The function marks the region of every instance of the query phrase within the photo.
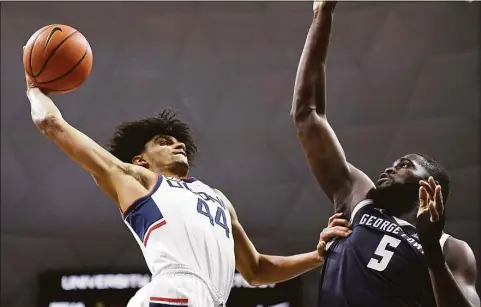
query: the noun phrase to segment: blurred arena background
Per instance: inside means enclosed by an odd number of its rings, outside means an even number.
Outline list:
[[[309,173],[289,116],[295,72],[312,16],[312,4],[308,2],[192,3],[176,2],[2,2],[1,10],[1,305],[9,307],[49,306],[44,296],[57,295],[62,302],[61,284],[68,288],[68,275],[125,273],[130,282],[116,280],[135,293],[134,279],[146,272],[141,253],[115,207],[96,187],[90,176],[75,165],[37,131],[30,118],[22,65],[22,47],[33,32],[46,24],[61,23],[75,27],[87,37],[93,49],[94,65],[92,75],[83,87],[73,93],[55,98],[65,119],[103,145],[118,122],[152,115],[159,109],[170,106],[193,127],[201,151],[192,175],[222,190],[235,205],[240,219],[259,251],[268,253],[289,254],[313,250],[332,210]],[[468,242],[481,262],[479,237],[480,177],[479,123],[480,117],[480,7],[479,3],[451,2],[407,3],[383,2],[340,3],[337,11],[328,61],[328,113],[350,160],[374,178],[395,158],[407,152],[418,151],[431,155],[449,170],[452,180],[452,190],[448,206],[447,232]],[[319,271],[315,270],[288,285],[276,285],[279,292],[244,288],[241,280],[235,282],[248,294],[237,293],[227,306],[315,306]],[[303,299],[293,298],[290,304],[281,304],[281,293],[296,292],[298,288]],[[86,307],[121,307],[123,303],[99,304]],[[49,307],[80,307],[84,305],[53,305]],[[107,296],[120,297],[119,292],[107,292]],[[257,302],[247,302],[256,295],[261,296]],[[98,295],[76,292],[81,296]]]

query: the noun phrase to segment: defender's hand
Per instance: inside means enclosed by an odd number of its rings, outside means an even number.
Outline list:
[[[428,181],[420,180],[419,197],[419,209],[417,215],[417,221],[416,225],[419,238],[423,247],[433,247],[439,245],[439,240],[442,234],[445,222],[444,206],[441,186],[435,182],[434,177],[429,177]]]
[[[329,12],[333,12],[337,4],[337,1],[314,1],[313,4],[313,9],[314,13],[320,12],[323,11]]]
[[[442,189],[440,185],[436,183],[433,177],[429,177],[427,182],[423,180],[420,181],[419,196],[419,208],[417,216],[419,217],[422,214],[428,210],[430,214],[430,221],[434,223],[440,220],[440,217],[444,215],[444,207],[442,195]]]
[[[350,223],[347,219],[343,218],[343,213],[337,213],[330,217],[328,221],[328,226],[321,233],[319,242],[317,246],[317,250],[321,261],[324,261],[326,249],[327,242],[331,239],[335,237],[342,237],[340,238],[346,237],[350,235],[352,231],[349,229]]]

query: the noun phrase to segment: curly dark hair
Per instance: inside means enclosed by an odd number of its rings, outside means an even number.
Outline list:
[[[450,187],[450,181],[448,173],[444,167],[443,167],[436,161],[431,157],[425,154],[421,153],[415,153],[413,154],[421,157],[425,160],[419,163],[424,166],[430,175],[441,185],[442,189],[442,194],[444,203],[446,203],[449,195]]]
[[[165,135],[174,137],[180,142],[184,143],[186,147],[186,153],[189,163],[193,161],[197,152],[197,148],[193,139],[189,126],[176,118],[176,113],[167,109],[162,111],[155,117],[147,118],[135,121],[125,122],[118,126],[114,134],[107,145],[109,152],[124,162],[131,163],[134,156],[141,154],[144,150],[147,143],[154,137],[158,135]]]

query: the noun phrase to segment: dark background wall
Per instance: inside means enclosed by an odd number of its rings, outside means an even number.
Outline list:
[[[333,209],[309,174],[289,116],[294,77],[312,14],[310,2],[287,3],[246,3],[90,2],[1,3],[1,305],[12,307],[34,307],[37,274],[42,270],[63,268],[86,269],[93,267],[144,268],[141,253],[122,222],[115,207],[96,188],[89,175],[77,167],[37,131],[31,121],[25,92],[21,59],[22,46],[33,32],[46,24],[63,23],[74,26],[89,39],[94,52],[94,67],[91,77],[80,90],[55,98],[67,121],[103,144],[119,122],[151,115],[165,107],[173,107],[194,128],[201,152],[191,174],[224,191],[236,207],[241,221],[260,252],[284,255],[312,250]],[[479,99],[479,4],[462,2],[390,3],[341,3],[336,14],[328,65],[329,116],[350,161],[374,178],[398,156],[413,151],[427,152],[449,169],[452,180],[452,192],[448,207],[447,232],[468,242],[481,260],[479,241]],[[313,306],[316,300],[318,274],[317,270],[304,276],[306,306]]]

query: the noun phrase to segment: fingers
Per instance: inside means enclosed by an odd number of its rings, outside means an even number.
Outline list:
[[[437,185],[433,177],[431,175],[428,179],[428,182],[432,193],[430,196],[429,208],[430,214],[430,221],[432,222],[436,222],[439,220],[439,216],[441,212],[438,207],[443,204],[442,203],[442,199],[440,200],[439,198],[441,186]]]
[[[442,187],[436,182],[432,176],[428,178],[428,181],[430,186],[433,192],[432,200],[434,201],[434,207],[438,214],[439,215],[443,214],[444,207],[442,195]]]
[[[328,227],[342,226],[346,227],[350,227],[350,222],[346,219],[335,219],[330,222],[332,223],[329,223]]]
[[[420,180],[419,184],[426,190],[428,198],[429,198],[433,199],[434,191],[428,181],[422,180]]]
[[[326,228],[321,232],[320,236],[320,240],[323,241],[328,241],[332,238],[337,237],[346,237],[352,233],[352,232],[349,228],[341,226],[337,226],[333,227]]]
[[[419,193],[419,210],[418,215],[425,211],[429,209],[431,218],[430,217],[431,222],[437,222],[439,219],[439,215],[443,214],[444,208],[442,196],[441,186],[436,182],[432,176],[430,176],[427,181],[423,180],[419,182],[420,186]]]
[[[429,205],[428,194],[426,187],[423,185],[421,185],[419,189],[419,206],[421,210],[427,209],[428,205]]]
[[[435,202],[431,202],[429,206],[430,217],[430,221],[433,222],[437,222],[439,219],[439,213],[436,209],[435,204]]]
[[[32,80],[25,69],[24,70],[25,74],[26,84],[27,89],[34,87],[33,85],[33,81]],[[25,51],[25,46],[23,46],[22,51],[22,57]]]
[[[435,201],[435,208],[440,215],[442,215],[444,212],[444,206],[442,194],[442,189],[440,185],[437,185],[435,189],[435,193],[434,197]]]
[[[419,188],[419,208],[417,213],[417,217],[418,217],[427,210],[428,210],[429,204],[428,193],[425,186],[423,185],[422,184]]]
[[[337,213],[331,216],[328,221],[328,225],[330,225],[331,224],[333,220],[339,218],[343,216],[343,213],[341,212],[339,213]]]
[[[350,222],[346,219],[345,220],[344,215],[341,211],[340,213],[337,213],[331,216],[328,221],[328,225],[327,227],[329,228],[337,226],[341,226],[348,227],[350,226]]]
[[[313,4],[313,8],[314,12],[318,11],[319,10],[325,10],[331,12],[335,9],[336,6],[338,1],[314,1]]]
[[[428,182],[430,186],[433,193],[433,195],[436,188],[437,184],[433,177],[431,175],[428,179]]]
[[[420,180],[419,183],[421,186],[425,187],[425,188],[428,193],[429,198],[432,200],[434,200],[435,196],[435,191],[437,186],[439,186],[439,185],[434,179],[431,175],[426,182],[426,180]]]
[[[324,251],[326,247],[327,243],[324,241],[320,241],[317,246],[317,250],[320,251]]]

